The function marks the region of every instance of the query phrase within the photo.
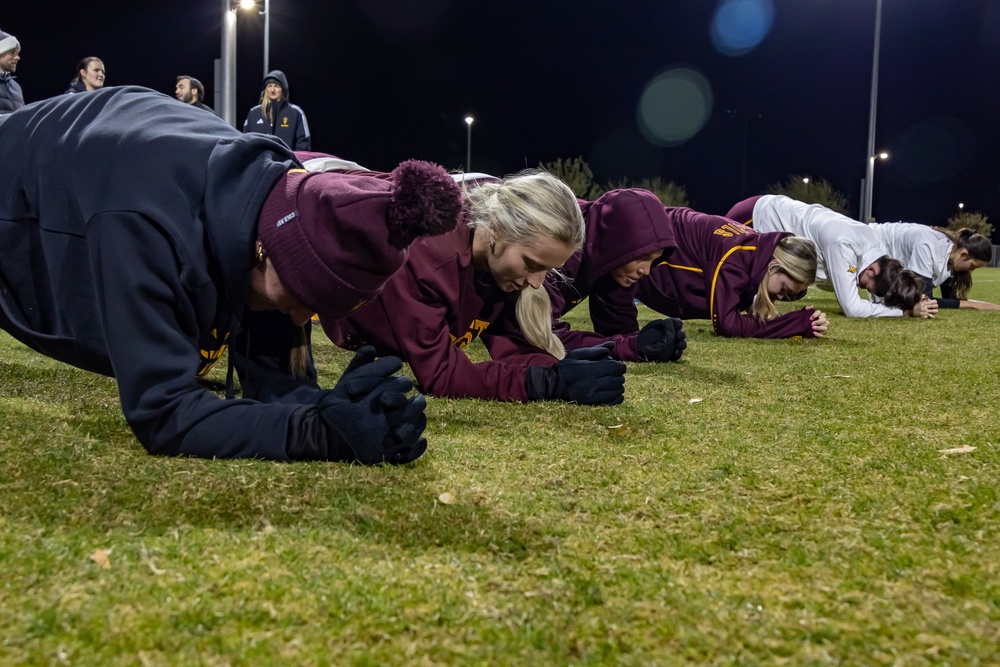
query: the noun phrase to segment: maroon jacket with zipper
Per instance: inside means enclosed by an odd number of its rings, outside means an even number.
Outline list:
[[[528,402],[526,379],[528,366],[553,366],[558,360],[539,348],[523,349],[516,360],[473,363],[462,350],[479,336],[495,359],[498,338],[486,330],[507,304],[516,301],[517,293],[502,292],[489,273],[476,271],[472,259],[472,230],[464,223],[459,223],[455,230],[436,237],[419,239],[410,246],[408,261],[385,285],[380,295],[343,319],[321,322],[326,332],[337,346],[355,349],[365,344],[373,345],[381,355],[397,355],[408,363],[422,390],[429,395],[457,398],[478,398]]]
[[[757,233],[743,225],[723,217],[698,214],[688,216],[674,227],[676,250],[667,261],[656,267],[630,290],[623,290],[606,303],[604,316],[594,328],[606,335],[636,330],[637,313],[634,298],[660,313],[685,319],[709,319],[716,334],[728,337],[782,338],[798,336],[813,337],[810,310],[801,309],[764,321],[745,313],[751,305],[766,274],[776,246],[787,233]]]

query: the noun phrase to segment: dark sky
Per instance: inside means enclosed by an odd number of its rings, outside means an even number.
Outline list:
[[[723,55],[713,42],[710,29],[722,0],[411,0],[272,0],[270,67],[284,69],[290,81],[290,99],[306,110],[316,149],[334,153],[376,169],[387,169],[413,156],[460,169],[466,158],[466,114],[474,115],[472,169],[501,174],[561,157],[584,156],[600,179],[659,176],[686,186],[693,208],[716,213],[794,172],[827,179],[857,208],[866,150],[876,0],[770,0],[774,21],[759,45],[740,55]],[[890,160],[876,164],[873,208],[876,219],[943,223],[960,202],[1000,223],[1000,0],[884,0],[876,148],[891,152]],[[18,36],[23,50],[17,75],[29,102],[63,92],[80,57],[97,54],[107,63],[108,85],[140,84],[172,94],[176,74],[187,73],[203,79],[214,104],[213,63],[220,50],[221,0],[136,0],[69,2],[31,1],[3,3],[0,28]],[[657,76],[681,65],[701,73],[712,92],[706,120],[694,136],[678,145],[654,146],[640,130],[636,112],[648,84]],[[258,99],[263,71],[262,17],[241,13],[238,20],[238,123]]]

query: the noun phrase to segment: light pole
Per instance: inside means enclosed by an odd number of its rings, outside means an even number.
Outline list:
[[[873,180],[875,153],[875,137],[878,73],[882,0],[876,0],[876,12],[872,74],[869,125],[866,170],[861,211],[861,221],[866,222],[871,218],[872,206]]]
[[[269,47],[270,19],[269,0],[264,0],[264,8],[263,12],[264,18],[264,41],[263,62],[264,76],[266,77],[269,71]]]
[[[216,88],[220,93],[220,104],[218,108],[221,118],[230,125],[235,127],[236,61],[236,5],[230,0],[222,0],[222,21],[220,70],[217,77]]]
[[[467,158],[465,168],[466,173],[471,173],[471,138],[472,126],[474,119],[471,115],[464,118],[467,125]]]

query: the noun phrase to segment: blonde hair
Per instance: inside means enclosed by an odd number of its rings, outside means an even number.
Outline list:
[[[469,192],[469,226],[486,231],[490,241],[531,246],[541,238],[553,239],[577,250],[582,248],[585,235],[584,220],[575,195],[567,185],[553,175],[540,170],[527,170],[505,178],[500,183],[485,183]],[[516,318],[527,342],[550,353],[560,359],[565,358],[565,347],[552,330],[551,302],[544,286],[537,289],[529,286],[519,294],[516,306]]]
[[[273,123],[273,112],[270,99],[266,96],[266,92],[262,92],[260,100],[261,112],[263,118],[267,119],[267,121]]]
[[[813,242],[805,238],[794,236],[786,236],[776,245],[772,258],[773,266],[796,282],[809,285],[815,282],[817,269],[817,251]],[[768,288],[769,271],[765,275],[759,286],[756,297],[750,309],[752,315],[763,321],[772,319],[779,314],[771,298]]]

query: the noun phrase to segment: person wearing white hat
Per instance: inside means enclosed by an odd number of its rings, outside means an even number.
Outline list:
[[[0,30],[0,114],[8,114],[25,105],[22,91],[19,84],[13,79],[20,57],[20,44],[16,37]]]

